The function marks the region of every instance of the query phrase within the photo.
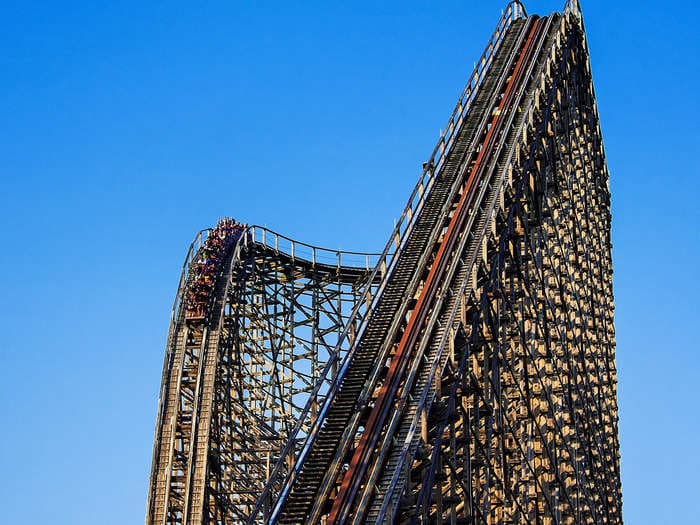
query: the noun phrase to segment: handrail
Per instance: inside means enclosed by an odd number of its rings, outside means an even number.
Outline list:
[[[384,250],[379,258],[362,294],[366,296],[367,309],[361,314],[362,300],[356,304],[343,331],[338,340],[338,348],[345,340],[360,314],[355,341],[360,339],[376,306],[378,298],[386,286],[387,277],[391,275],[396,259],[393,255],[400,251],[440,172],[471,107],[477,91],[481,85],[507,30],[513,22],[527,16],[521,1],[516,0],[509,3],[502,15],[488,43],[468,81],[432,153],[429,161],[424,164],[423,170],[403,212],[391,234]],[[317,405],[321,385],[328,381],[330,372],[336,367],[339,352],[334,352],[321,373],[319,379],[290,435],[248,520],[252,525],[284,472],[286,460],[302,439],[303,443],[293,469],[286,476],[286,480],[274,507],[270,522],[274,522],[291,487],[303,464],[317,431],[329,408],[331,401],[348,369],[357,347],[353,346],[347,353],[315,419],[303,438],[298,435],[313,405]],[[369,285],[375,281],[378,273],[382,275],[382,281],[373,295]]]
[[[308,262],[332,265],[339,267],[362,268],[369,270],[375,267],[382,254],[356,251],[336,250],[322,247],[299,241],[259,225],[249,225],[247,229],[246,241],[255,242],[273,250],[278,253],[284,253],[290,256],[293,260],[298,258]]]

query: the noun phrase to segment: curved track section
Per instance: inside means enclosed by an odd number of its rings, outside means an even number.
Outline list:
[[[149,496],[147,523],[160,524],[235,522],[245,520],[276,462],[311,393],[322,400],[330,385],[321,378],[321,372],[329,362],[342,358],[353,338],[348,321],[351,314],[361,315],[377,286],[371,281],[376,255],[327,250],[300,243],[260,227],[247,227],[224,218],[215,228],[199,233],[187,254],[175,302],[165,358]],[[339,344],[339,335],[348,329],[347,344]]]

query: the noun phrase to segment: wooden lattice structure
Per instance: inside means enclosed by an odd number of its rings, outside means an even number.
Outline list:
[[[198,236],[187,258],[176,302],[165,363],[147,518],[147,524],[294,523],[621,524],[621,509],[608,178],[581,12],[576,1],[548,17],[528,16],[519,1],[508,6],[463,93],[382,255],[331,252],[292,241],[266,230],[224,221],[211,233]],[[215,270],[201,261],[216,237]],[[192,289],[201,290],[196,308],[188,306]]]

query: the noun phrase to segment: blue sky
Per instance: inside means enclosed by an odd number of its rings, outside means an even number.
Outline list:
[[[182,259],[194,233],[225,215],[264,225],[300,239],[332,248],[380,250],[506,2],[356,2],[352,6],[326,2],[233,2],[3,3],[0,37],[0,128],[0,287],[1,368],[0,501],[5,523],[123,524],[143,521],[156,406],[168,318]],[[700,425],[697,398],[700,369],[697,338],[700,255],[700,175],[696,158],[700,133],[697,8],[691,3],[582,1],[611,176],[624,508],[626,523],[697,523],[700,457],[696,444]],[[529,12],[547,13],[562,7],[560,1],[528,1]]]

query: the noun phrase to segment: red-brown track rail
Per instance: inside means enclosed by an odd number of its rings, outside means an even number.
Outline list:
[[[379,392],[362,435],[343,480],[326,523],[343,523],[350,514],[352,501],[359,488],[369,463],[372,451],[377,442],[384,422],[392,405],[392,400],[399,386],[410,359],[412,350],[417,342],[450,256],[461,234],[485,162],[493,151],[505,111],[512,103],[518,87],[522,84],[524,67],[532,59],[537,47],[535,43],[541,38],[544,25],[541,18],[532,22],[527,39],[501,101],[491,121],[489,129],[467,181],[466,185],[449,225],[443,241],[440,245],[431,268],[391,363],[386,379]]]

